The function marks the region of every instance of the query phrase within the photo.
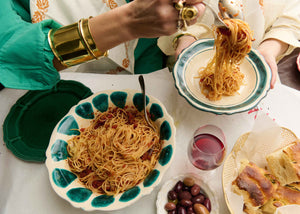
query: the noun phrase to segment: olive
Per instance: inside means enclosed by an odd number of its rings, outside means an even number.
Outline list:
[[[194,210],[196,214],[209,214],[209,212],[205,206],[201,204],[196,203],[196,204],[193,205]]]
[[[183,182],[182,181],[178,181],[175,186],[174,189],[174,191],[178,193],[182,191],[183,186]]]
[[[185,208],[181,206],[179,206],[177,210],[177,213],[180,214],[187,214],[187,212]]]
[[[203,201],[203,205],[207,208],[210,213],[211,209],[211,203],[209,198],[205,198],[204,203]]]
[[[193,207],[194,206],[190,206],[186,208],[188,214],[192,212],[194,212]]]
[[[190,192],[188,191],[183,191],[179,193],[178,197],[180,200],[185,199],[191,200],[192,196]]]
[[[174,203],[170,202],[169,201],[166,205],[165,203],[165,210],[167,211],[171,211],[176,209],[176,205]]]
[[[177,199],[177,193],[173,190],[172,190],[168,192],[168,199],[173,201]]]
[[[177,210],[175,209],[176,210],[168,211],[168,214],[177,214]]]
[[[199,194],[201,189],[199,185],[195,184],[191,187],[190,193],[191,191],[192,196],[195,196]]]
[[[180,205],[185,206],[183,207],[188,207],[193,205],[192,201],[187,199],[183,199],[180,201]]]
[[[186,186],[191,187],[195,184],[195,183],[194,179],[190,177],[185,177],[187,178],[184,178],[183,182]]]
[[[204,202],[205,198],[206,197],[202,194],[200,194],[192,198],[192,201],[195,205],[195,203],[199,203],[202,204]]]
[[[185,185],[183,185],[182,191],[190,191],[190,187],[189,187]]]

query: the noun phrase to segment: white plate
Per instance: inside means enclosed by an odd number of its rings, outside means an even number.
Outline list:
[[[233,96],[223,96],[221,100],[213,101],[208,100],[201,92],[199,84],[199,78],[194,78],[199,76],[198,72],[199,68],[206,66],[208,62],[214,55],[214,51],[213,47],[214,43],[214,39],[203,39],[195,42],[181,53],[174,67],[173,76],[175,80],[175,84],[180,94],[193,106],[201,110],[211,112],[217,114],[232,114],[249,110],[255,107],[267,93],[270,88],[271,75],[271,70],[261,55],[256,50],[252,50],[240,66],[241,72],[245,75],[244,80],[245,84],[241,86],[241,87],[237,94]]]
[[[173,178],[169,180],[165,183],[164,184],[158,194],[156,204],[157,210],[157,214],[167,214],[167,212],[164,208],[165,204],[168,203],[167,193],[172,189],[179,180],[184,181],[182,180],[186,177],[190,177],[194,179],[196,184],[198,184],[202,190],[207,195],[211,202],[211,210],[210,214],[219,214],[219,206],[218,201],[214,194],[213,193],[212,189],[206,184],[202,181],[202,179],[195,174],[191,173],[186,173],[188,174],[183,174]]]

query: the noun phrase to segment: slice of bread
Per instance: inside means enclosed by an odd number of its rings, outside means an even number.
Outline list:
[[[277,208],[285,205],[296,204],[300,204],[300,184],[298,183],[294,183],[284,186],[282,186],[278,185],[276,190],[273,195],[272,199],[269,200],[261,209],[264,214],[274,214]]]
[[[287,146],[276,151],[268,155],[266,158],[268,164],[268,168],[270,171],[276,178],[280,183],[280,185],[284,186],[287,184],[289,184],[300,181],[300,141],[295,141]]]
[[[241,166],[240,171],[236,179],[232,183],[232,187],[234,192],[244,197],[244,212],[250,214],[254,213],[256,214],[261,213],[260,207],[264,205],[272,196],[275,189],[272,182],[269,178],[269,173],[264,169],[259,167],[255,164],[251,162],[247,162],[243,161]]]

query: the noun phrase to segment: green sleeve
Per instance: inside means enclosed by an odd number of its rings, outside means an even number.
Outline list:
[[[166,65],[165,60],[166,62],[166,57],[157,45],[157,38],[150,38],[152,39],[146,38],[140,38],[138,42],[134,55],[135,55],[135,64],[134,73],[136,74],[140,74],[151,73],[151,72],[159,70],[165,67]]]
[[[54,67],[52,61],[54,57],[47,40],[47,34],[51,28],[58,28],[61,26],[52,20],[45,20],[39,23],[33,24],[30,21],[30,15],[28,9],[29,0],[5,0],[0,2],[0,14],[7,14],[4,16],[0,16],[0,68],[0,82],[6,87],[11,88],[33,90],[41,90],[53,87],[59,80],[60,76]]]

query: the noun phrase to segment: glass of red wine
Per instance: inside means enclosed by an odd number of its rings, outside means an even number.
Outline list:
[[[224,159],[226,152],[226,140],[223,131],[219,128],[213,125],[206,125],[197,129],[194,134],[191,142],[188,149],[188,156],[192,164],[199,169],[204,170],[212,170],[220,166]]]

